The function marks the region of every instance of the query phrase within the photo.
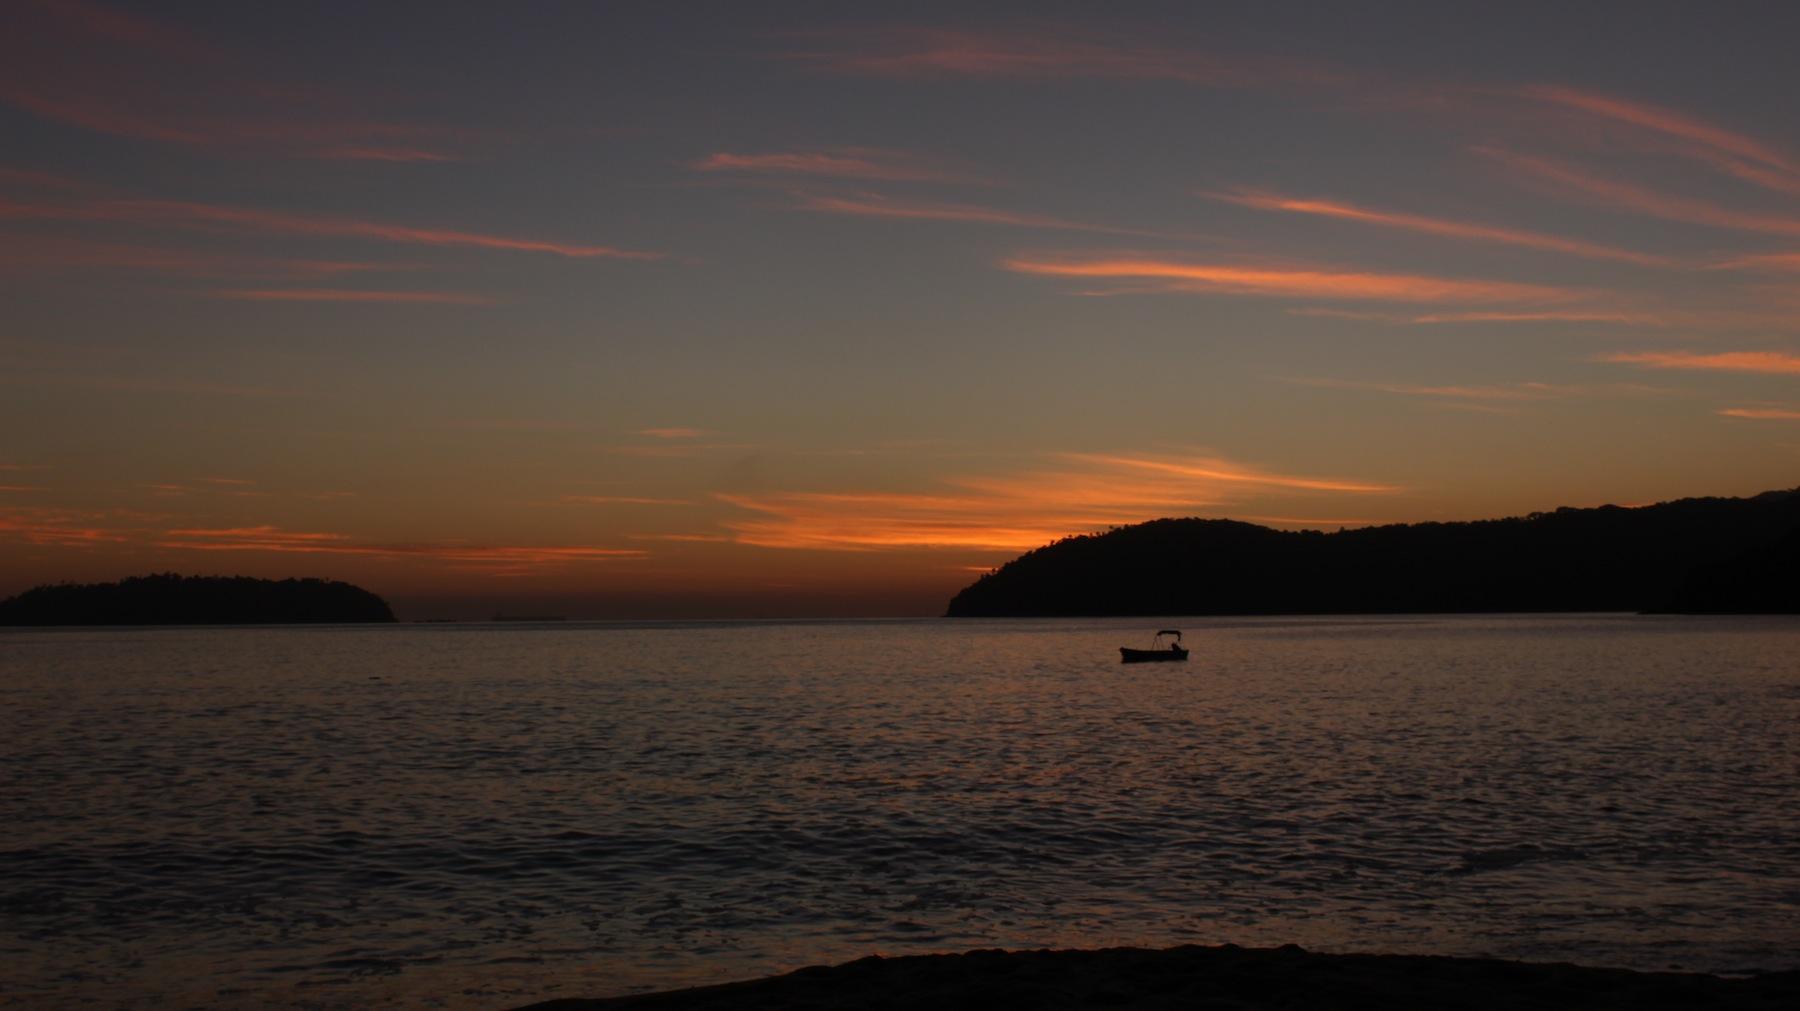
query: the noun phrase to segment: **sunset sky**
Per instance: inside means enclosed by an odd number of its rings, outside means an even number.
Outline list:
[[[580,616],[933,614],[975,574],[1058,537],[1163,516],[1231,517],[1292,529],[1476,517],[1800,486],[1800,4],[1041,4],[998,6],[827,3],[147,4],[13,0],[0,19],[0,597],[39,583],[165,571],[344,578],[384,594],[409,618],[542,610]]]

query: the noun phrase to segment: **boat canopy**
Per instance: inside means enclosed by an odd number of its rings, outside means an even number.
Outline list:
[[[1180,638],[1182,635],[1181,631],[1177,630],[1162,630],[1157,633],[1157,635],[1171,635]]]

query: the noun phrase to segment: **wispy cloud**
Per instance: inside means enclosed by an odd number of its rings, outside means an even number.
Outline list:
[[[814,150],[752,153],[716,152],[689,164],[696,171],[810,176],[900,182],[943,182],[972,181],[969,175],[932,164],[926,159],[907,152],[865,147],[833,147]]]
[[[1716,413],[1723,416],[1756,420],[1785,421],[1800,421],[1800,409],[1763,407],[1723,408]]]
[[[397,291],[311,288],[307,289],[219,289],[208,293],[211,297],[230,300],[265,302],[314,302],[471,305],[485,306],[497,304],[497,300],[489,296],[467,293],[419,291]]]
[[[98,188],[94,184],[55,173],[26,169],[0,167],[0,184],[17,188],[70,192],[95,192]]]
[[[1124,469],[1176,475],[1183,478],[1234,485],[1245,485],[1289,489],[1361,493],[1387,493],[1399,490],[1396,486],[1334,479],[1282,475],[1215,457],[1206,458],[1153,457],[1149,456],[1067,453],[1064,458],[1094,465],[1104,469]]]
[[[421,265],[413,263],[266,257],[232,252],[101,242],[63,236],[0,235],[0,269],[31,272],[86,270],[127,270],[184,278],[235,278],[301,281],[366,273],[415,270]]]
[[[1004,269],[1027,274],[1061,277],[1113,279],[1147,283],[1143,291],[1215,293],[1257,296],[1429,303],[1535,303],[1569,301],[1585,294],[1572,289],[1508,281],[1445,278],[1410,274],[1388,274],[1318,268],[1255,266],[1160,259],[1128,255],[1099,255],[1058,259],[1016,257],[1002,262]]]
[[[830,73],[897,78],[974,77],[1043,80],[1086,78],[1164,81],[1216,86],[1341,84],[1347,81],[1345,72],[1320,64],[1201,52],[1126,41],[1098,40],[1091,31],[1064,30],[1054,26],[1022,25],[1010,29],[978,30],[913,27],[864,28],[793,33],[797,46],[783,55],[789,59]]]
[[[0,539],[9,539],[42,546],[89,547],[126,542],[126,533],[106,527],[100,514],[60,509],[33,507],[0,507]]]
[[[1800,237],[1800,218],[1735,210],[1705,201],[1661,192],[1647,187],[1595,175],[1549,159],[1522,155],[1490,147],[1474,148],[1477,153],[1531,176],[1552,183],[1567,191],[1583,195],[1605,204],[1664,219],[1740,231]]]
[[[1252,208],[1325,217],[1406,231],[1474,241],[1511,245],[1563,253],[1581,257],[1629,262],[1649,266],[1669,266],[1673,262],[1664,257],[1554,235],[1398,212],[1374,210],[1335,200],[1298,198],[1260,190],[1233,191],[1201,194],[1210,198]]]
[[[650,497],[630,496],[578,495],[566,495],[561,497],[560,501],[573,504],[604,505],[631,505],[664,507],[671,506],[691,506],[693,502],[686,500]]]
[[[743,451],[757,448],[755,444],[714,442],[706,443],[671,440],[653,444],[625,445],[606,447],[603,452],[619,456],[651,458],[694,458],[717,452]]]
[[[707,430],[690,427],[653,427],[639,430],[638,434],[654,438],[672,440],[700,438],[712,434]]]
[[[1778,253],[1742,255],[1722,260],[1711,265],[1712,269],[1782,272],[1800,271],[1800,252],[1784,252]]]
[[[1151,236],[1166,233],[1082,222],[1054,216],[967,204],[902,201],[870,194],[847,196],[816,194],[796,194],[797,209],[822,213],[905,220],[921,220],[987,224],[1029,228],[1089,232],[1120,235]]]
[[[947,548],[1015,550],[1039,546],[1060,537],[1153,518],[1216,508],[1249,495],[1334,492],[1360,495],[1393,491],[1391,486],[1369,482],[1281,474],[1212,456],[1058,453],[1050,465],[1016,474],[956,477],[927,492],[786,492],[718,495],[724,501],[756,516],[722,523],[740,543],[769,547],[841,551],[875,551],[908,548]]]
[[[265,153],[312,159],[390,162],[453,161],[472,138],[469,130],[370,118],[371,95],[344,93],[323,84],[281,78],[260,56],[237,45],[216,42],[166,22],[79,0],[11,4],[9,31],[0,36],[0,101],[36,116],[76,128],[126,138],[225,151]]]
[[[238,230],[255,233],[320,238],[348,238],[437,247],[469,247],[501,251],[549,253],[572,258],[613,258],[647,260],[664,258],[662,253],[540,239],[505,236],[434,227],[424,227],[367,220],[181,201],[120,199],[65,203],[0,201],[0,219],[65,220],[159,224],[185,228]]]
[[[1741,351],[1706,353],[1675,351],[1611,352],[1596,356],[1597,361],[1631,364],[1658,369],[1747,372],[1771,374],[1800,374],[1800,354],[1775,351]]]
[[[510,566],[619,561],[646,557],[644,550],[586,546],[500,545],[460,543],[372,543],[342,533],[292,531],[269,525],[243,527],[175,529],[167,530],[155,544],[162,548],[203,551],[237,551],[357,555],[426,560],[477,565]]]
[[[1431,385],[1375,382],[1324,378],[1292,377],[1282,380],[1292,384],[1320,388],[1378,392],[1403,396],[1442,399],[1512,402],[1556,399],[1574,394],[1579,388],[1538,382],[1474,385]]]
[[[1800,318],[1776,305],[1766,309],[1710,308],[1681,308],[1633,304],[1639,300],[1617,298],[1622,307],[1616,309],[1572,307],[1564,309],[1437,311],[1423,313],[1365,311],[1326,307],[1293,307],[1283,310],[1291,315],[1349,319],[1409,326],[1436,325],[1532,325],[1548,323],[1568,323],[1662,328],[1677,327],[1781,329],[1786,330],[1800,328]]]
[[[1510,383],[1470,384],[1421,384],[1308,377],[1285,377],[1283,382],[1317,388],[1367,392],[1421,400],[1435,407],[1498,414],[1513,414],[1533,403],[1577,399],[1665,396],[1676,392],[1665,388],[1637,383],[1570,384],[1531,381]]]
[[[272,398],[277,399],[315,397],[321,395],[310,390],[139,376],[66,374],[50,372],[0,373],[0,384],[29,384],[35,386],[63,386],[129,393],[143,393],[182,396],[217,396],[255,399]]]
[[[1526,97],[1639,128],[1684,143],[1687,153],[1738,177],[1781,192],[1800,192],[1800,162],[1776,147],[1746,135],[1667,108],[1560,85],[1532,85],[1517,90]]]
[[[1481,311],[1475,312],[1431,313],[1411,317],[1406,321],[1415,324],[1475,323],[1523,323],[1566,322],[1620,324],[1642,326],[1657,326],[1672,325],[1672,321],[1666,316],[1651,312],[1566,310],[1562,311],[1512,312]]]

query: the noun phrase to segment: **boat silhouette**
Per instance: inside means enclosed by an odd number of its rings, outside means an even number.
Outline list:
[[[1150,649],[1135,649],[1127,647],[1120,647],[1121,663],[1185,661],[1190,653],[1180,643],[1182,633],[1178,630],[1162,630],[1157,632]],[[1167,636],[1172,636],[1174,641],[1164,644],[1163,639]]]

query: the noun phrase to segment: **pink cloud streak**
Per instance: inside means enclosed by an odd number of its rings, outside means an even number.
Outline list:
[[[1141,230],[1084,223],[1053,216],[1011,211],[976,205],[897,201],[872,195],[853,197],[799,194],[797,207],[802,210],[824,213],[903,220],[923,220],[989,224],[1029,228],[1089,232],[1107,234],[1147,236],[1160,234]]]
[[[631,560],[648,556],[644,550],[578,546],[526,546],[449,543],[383,544],[362,542],[341,533],[288,531],[268,524],[248,527],[169,529],[155,546],[172,549],[206,551],[247,551],[360,555],[395,558],[413,558],[482,565],[530,565]]]
[[[1321,216],[1432,235],[1540,249],[1583,257],[1628,262],[1649,266],[1668,266],[1672,262],[1663,257],[1547,234],[1397,212],[1377,211],[1334,200],[1296,198],[1266,191],[1241,190],[1236,192],[1202,194],[1210,198],[1257,209]]]
[[[772,152],[755,154],[717,152],[689,164],[696,171],[790,174],[887,181],[967,181],[963,175],[924,164],[917,157],[905,153],[872,148],[844,147],[809,151]]]
[[[1535,85],[1519,89],[1519,93],[1531,98],[1635,126],[1693,143],[1714,151],[1745,158],[1785,173],[1800,173],[1800,166],[1785,153],[1743,134],[1712,125],[1669,109],[1558,85]]]
[[[363,161],[447,161],[458,157],[444,147],[468,139],[468,131],[366,119],[361,112],[371,104],[370,96],[342,93],[315,83],[279,79],[257,55],[143,16],[75,0],[14,4],[15,22],[0,40],[0,100],[40,118],[112,136],[213,149],[257,150],[312,159]]]
[[[1726,229],[1800,237],[1800,218],[1732,210],[1704,201],[1662,193],[1650,188],[1597,176],[1545,159],[1519,155],[1491,148],[1475,148],[1476,152],[1531,176],[1552,182],[1567,190],[1593,198],[1603,203],[1660,218]]]
[[[497,300],[488,296],[463,293],[416,291],[389,291],[342,289],[225,289],[210,292],[211,297],[230,300],[269,302],[320,302],[418,304],[495,305]]]
[[[494,235],[450,229],[423,227],[364,220],[192,202],[155,200],[108,200],[79,203],[30,203],[0,199],[0,219],[31,220],[66,220],[163,224],[189,228],[229,228],[261,233],[308,237],[356,238],[395,243],[443,247],[467,247],[507,251],[548,253],[571,258],[611,258],[645,260],[663,259],[666,254],[613,247]]]
[[[1243,86],[1270,84],[1318,86],[1343,83],[1348,75],[1323,65],[1207,53],[1126,42],[1095,42],[1090,33],[1060,30],[1053,27],[1027,26],[1010,30],[969,30],[901,27],[796,33],[796,38],[815,40],[817,48],[788,54],[788,58],[831,73],[897,78],[986,77],[1043,80],[1086,78],[1165,81],[1212,86]]]
[[[1047,260],[1018,257],[1002,261],[1003,268],[1021,273],[1046,276],[1125,279],[1156,282],[1152,290],[1223,293],[1240,295],[1435,303],[1556,302],[1580,297],[1580,292],[1551,286],[1504,281],[1453,279],[1416,275],[1296,268],[1261,267],[1155,259],[1131,256],[1099,257],[1084,259]]]
[[[1780,408],[1725,408],[1717,412],[1720,416],[1757,420],[1790,421],[1800,421],[1800,410]]]
[[[1596,361],[1631,364],[1658,369],[1730,371],[1772,374],[1800,375],[1800,355],[1774,351],[1742,351],[1707,353],[1697,353],[1677,351],[1647,351],[1643,352],[1621,352],[1598,355]]]

